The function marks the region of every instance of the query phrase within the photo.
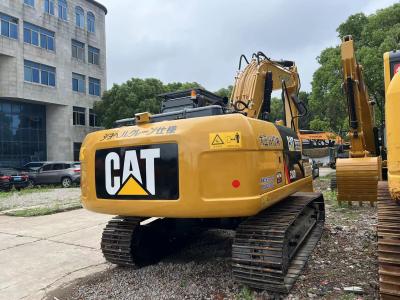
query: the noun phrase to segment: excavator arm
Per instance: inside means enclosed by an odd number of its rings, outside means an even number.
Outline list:
[[[235,84],[231,99],[231,105],[236,111],[241,111],[251,118],[267,120],[270,112],[271,95],[273,91],[282,90],[284,105],[284,125],[298,132],[298,119],[301,115],[300,112],[306,110],[297,97],[300,86],[299,76],[294,62],[288,61],[273,61],[266,56],[261,51],[256,54],[253,54],[253,58],[244,70],[239,70],[235,80]]]
[[[350,149],[349,158],[340,158],[336,159],[338,199],[339,203],[343,201],[348,201],[350,205],[352,201],[369,201],[372,205],[377,199],[377,192],[378,182],[381,178],[382,162],[379,151],[378,129],[375,127],[374,112],[374,103],[370,101],[367,89],[363,77],[363,67],[357,63],[354,48],[354,43],[351,36],[346,36],[343,40],[341,47],[341,57],[343,72],[343,85],[347,98],[349,125]]]
[[[354,43],[351,36],[346,36],[341,46],[341,55],[343,70],[343,75],[344,79],[343,84],[347,99],[349,123],[349,133],[351,146],[350,157],[358,157],[375,156],[379,153],[379,148],[377,144],[377,132],[375,127],[374,110],[374,102],[369,99],[368,91],[363,78],[363,68],[358,63],[355,56]]]

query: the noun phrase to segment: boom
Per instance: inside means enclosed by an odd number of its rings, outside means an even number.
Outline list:
[[[297,98],[300,85],[299,76],[294,62],[290,61],[273,61],[260,52],[256,54],[253,54],[253,58],[243,71],[239,71],[235,81],[235,84],[231,99],[231,105],[236,109],[243,111],[248,117],[267,120],[270,109],[271,93],[276,90],[282,90],[284,105],[284,125],[298,132],[298,118],[302,116],[299,114],[302,104]]]
[[[349,133],[351,146],[350,157],[359,157],[374,156],[378,154],[379,149],[376,144],[376,134],[374,114],[374,102],[370,100],[363,76],[363,68],[356,60],[354,48],[354,43],[351,36],[346,36],[341,46],[341,54],[343,70],[344,86],[347,98],[349,123]]]

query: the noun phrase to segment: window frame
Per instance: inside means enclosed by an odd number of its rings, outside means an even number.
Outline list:
[[[100,49],[93,47],[88,45],[88,63],[95,65],[100,65]],[[96,57],[97,59],[97,64],[96,61]]]
[[[93,77],[89,77],[89,95],[100,97],[101,97],[101,80]]]
[[[44,12],[50,15],[55,16],[55,0],[44,0],[43,5],[44,3]]]
[[[35,5],[35,0],[24,0],[24,5],[26,5],[30,7],[33,7],[34,9]]]
[[[91,33],[95,33],[96,31],[96,18],[93,12],[89,11],[87,13],[87,31]]]
[[[56,52],[56,41],[55,33],[47,29],[28,22],[24,21],[23,26],[23,37],[24,43],[44,49],[51,52]],[[52,47],[48,46],[52,44]],[[29,34],[29,39],[27,38]]]
[[[0,13],[0,35],[11,39],[18,40],[19,38],[19,19],[8,15],[6,14]],[[3,25],[4,27],[6,23],[7,29],[7,33],[4,32]],[[11,33],[15,33],[15,35],[13,34]]]
[[[86,76],[78,73],[74,73],[73,71],[72,76],[72,89],[74,92],[81,93],[86,93]],[[77,89],[75,89],[75,81],[77,84]],[[79,83],[82,82],[81,84]]]
[[[93,109],[89,109],[89,126],[92,127],[100,127],[100,125],[98,121],[98,117],[96,113],[95,113]]]
[[[56,68],[54,67],[42,64],[27,60],[24,60],[24,82],[55,88],[57,80],[56,79]],[[46,81],[43,79],[46,78]]]
[[[66,0],[58,0],[57,6],[58,8],[58,18],[64,21],[68,21],[68,4]]]
[[[79,6],[76,6],[75,9],[75,23],[76,27],[83,29],[85,28],[85,14],[83,8]]]
[[[76,126],[86,126],[86,108],[82,107],[73,106],[73,125]]]
[[[72,39],[71,42],[71,56],[76,59],[80,61],[85,62],[85,44],[81,42],[74,39]],[[76,56],[73,54],[76,53]]]

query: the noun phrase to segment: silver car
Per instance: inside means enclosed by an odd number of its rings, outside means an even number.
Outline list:
[[[71,187],[73,183],[80,183],[80,162],[47,162],[41,167],[37,170],[29,173],[29,180],[31,185],[59,184],[65,188]]]

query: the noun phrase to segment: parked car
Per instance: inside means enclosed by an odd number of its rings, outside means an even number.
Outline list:
[[[30,171],[31,170],[37,170],[45,164],[47,162],[30,162],[26,164],[21,168],[24,170]]]
[[[50,162],[45,164],[37,170],[29,173],[29,180],[31,185],[59,184],[65,188],[71,187],[73,183],[80,184],[80,162]]]
[[[20,170],[13,168],[3,167],[1,168],[0,169],[0,190],[7,191],[11,190],[13,187],[18,190],[25,188],[29,185],[29,177],[27,173]]]

